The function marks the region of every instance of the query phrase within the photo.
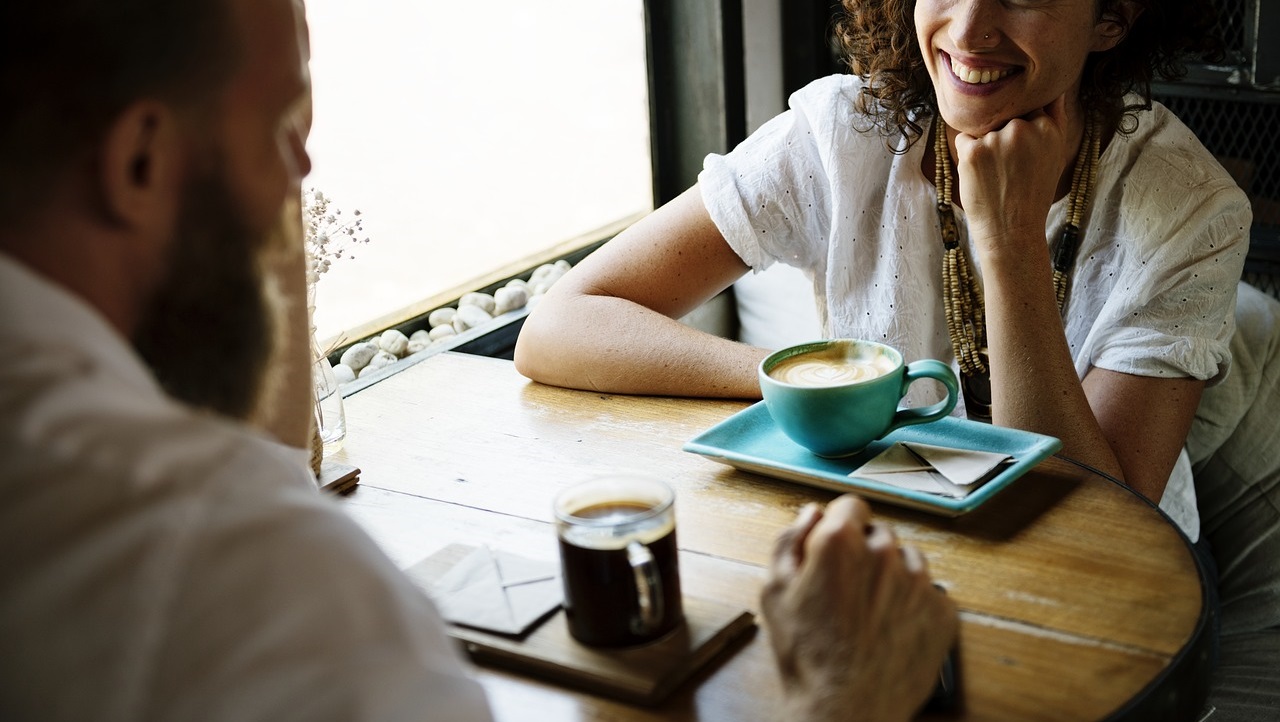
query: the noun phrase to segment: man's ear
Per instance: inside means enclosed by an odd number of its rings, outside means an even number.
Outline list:
[[[154,101],[139,101],[127,107],[108,129],[101,146],[98,181],[105,212],[113,221],[130,226],[145,226],[166,222],[173,211],[171,205],[177,196],[178,174],[183,147],[176,114],[164,104]]]
[[[1103,13],[1095,27],[1097,35],[1092,50],[1098,52],[1110,50],[1122,42],[1143,11],[1143,7],[1133,0],[1121,0],[1110,9]]]

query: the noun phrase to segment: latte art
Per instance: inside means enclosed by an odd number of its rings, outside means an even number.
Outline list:
[[[783,360],[769,370],[769,376],[784,383],[801,386],[835,386],[877,378],[893,371],[898,366],[894,358],[884,354],[875,354],[848,356],[843,349],[835,349],[797,355]]]

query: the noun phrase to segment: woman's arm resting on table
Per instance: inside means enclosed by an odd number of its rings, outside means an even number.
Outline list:
[[[527,318],[515,350],[515,366],[524,376],[548,384],[616,393],[759,398],[755,368],[768,352],[692,329],[676,320],[715,296],[748,270],[711,221],[697,185],[615,237],[559,280]]]
[[[1206,382],[1190,378],[1164,378],[1144,377],[1096,368],[1086,375],[1083,386],[1098,422],[1123,471],[1123,477],[1127,484],[1154,502],[1159,502],[1178,456],[1184,445]]]
[[[1188,379],[1146,378],[1094,368],[1081,383],[1068,347],[1054,291],[1049,255],[1044,236],[1045,219],[1055,194],[1066,194],[1060,186],[1062,170],[1080,141],[1068,132],[1068,113],[1063,97],[1049,106],[978,138],[961,135],[956,138],[961,197],[969,214],[969,228],[981,259],[985,298],[994,421],[1000,425],[1044,433],[1062,439],[1064,455],[1121,479],[1153,501],[1159,501],[1193,418],[1204,383]],[[1056,157],[1045,149],[1060,149]]]
[[[1052,297],[1047,258],[1034,258],[1016,263],[1020,270],[1005,269],[1002,263],[988,263],[987,310],[991,347],[991,365],[994,420],[997,424],[1056,436],[1063,441],[1063,455],[1117,477],[1154,502],[1159,502],[1193,419],[1205,382],[1187,378],[1152,378],[1093,368],[1081,383],[1074,368]]]

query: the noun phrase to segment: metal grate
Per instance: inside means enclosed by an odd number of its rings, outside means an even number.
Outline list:
[[[1246,10],[1251,8],[1254,0],[1218,0],[1218,20],[1215,26],[1215,30],[1224,43],[1227,56],[1226,62],[1232,64],[1246,64],[1248,54],[1245,27]]]

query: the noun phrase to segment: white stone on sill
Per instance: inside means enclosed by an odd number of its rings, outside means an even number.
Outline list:
[[[396,329],[388,329],[382,333],[379,339],[379,345],[382,351],[392,354],[398,358],[403,357],[406,353],[409,340],[407,336],[402,332]]]
[[[433,329],[450,324],[451,324],[457,312],[453,307],[443,307],[434,310],[429,314],[428,321],[429,326]]]
[[[356,374],[351,367],[342,363],[333,366],[333,370],[336,382],[340,386],[355,381],[357,377]]]
[[[497,316],[524,307],[530,295],[527,288],[509,285],[497,290],[495,294],[495,308],[493,314]]]
[[[430,343],[429,331],[426,329],[419,329],[409,336],[408,340],[410,344],[419,341],[427,343]]]
[[[344,352],[341,357],[340,362],[348,367],[355,373],[359,374],[369,363],[372,358],[381,350],[374,343],[362,342],[353,345]]]
[[[548,286],[563,276],[567,269],[567,264],[563,267],[552,264],[543,264],[533,272],[529,281],[529,285],[535,287],[542,283],[546,283]]]
[[[436,342],[456,335],[456,331],[452,325],[443,325],[432,329],[429,333],[429,337],[432,342]]]
[[[359,373],[361,377],[391,365],[398,361],[397,357],[385,351],[379,351]]]
[[[491,315],[480,308],[476,306],[465,305],[459,307],[457,314],[454,318],[453,323],[454,329],[459,333],[477,327],[486,323],[492,319]]]
[[[460,312],[463,307],[472,306],[477,307],[483,310],[487,314],[494,315],[495,299],[492,295],[480,292],[470,292],[465,294],[460,298],[458,304]]]

